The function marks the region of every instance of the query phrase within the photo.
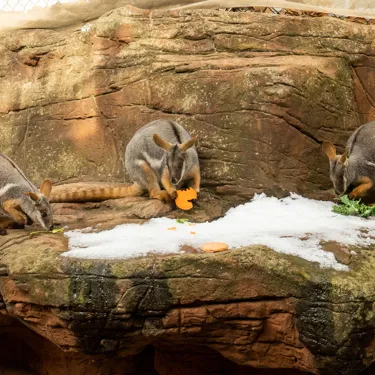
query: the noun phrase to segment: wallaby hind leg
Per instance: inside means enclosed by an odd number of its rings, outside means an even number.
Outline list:
[[[374,182],[368,177],[364,177],[359,180],[359,185],[355,188],[349,193],[349,198],[352,199],[356,199],[362,197],[374,186]]]
[[[13,219],[9,218],[3,218],[1,219],[0,220],[0,236],[7,235],[8,233],[7,229],[19,229],[19,227],[18,225]]]
[[[8,234],[7,228],[11,226],[11,224],[14,224],[14,221],[11,219],[3,219],[1,220],[0,221],[0,236],[3,236]]]
[[[147,162],[144,161],[140,163],[140,166],[144,172],[147,183],[147,190],[148,188],[150,198],[154,198],[169,203],[171,202],[171,199],[167,191],[162,191],[160,188],[157,177],[155,173],[151,167]]]
[[[3,208],[14,220],[18,225],[23,226],[27,224],[27,217],[21,210],[20,202],[17,200],[9,200],[4,202],[3,203]]]

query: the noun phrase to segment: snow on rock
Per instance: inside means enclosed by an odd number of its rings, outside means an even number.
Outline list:
[[[361,229],[375,230],[375,220],[356,217],[343,216],[332,212],[333,203],[306,199],[293,193],[289,198],[279,199],[266,196],[262,194],[256,196],[249,203],[230,209],[224,217],[213,222],[200,223],[193,226],[176,223],[176,220],[165,218],[153,219],[143,225],[133,224],[120,225],[110,230],[94,233],[89,233],[82,231],[70,231],[65,234],[69,239],[69,250],[63,256],[96,259],[127,258],[146,255],[153,252],[162,254],[177,253],[182,245],[197,247],[206,242],[214,241],[228,243],[230,249],[254,244],[265,245],[280,253],[292,254],[313,262],[317,262],[323,267],[332,267],[339,270],[349,269],[336,261],[333,254],[321,249],[320,241],[336,241],[343,244],[368,246],[375,243],[375,240],[362,233]],[[176,226],[176,231],[167,229]]]

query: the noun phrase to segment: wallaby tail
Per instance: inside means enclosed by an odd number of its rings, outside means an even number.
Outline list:
[[[134,185],[126,186],[103,187],[83,188],[75,188],[69,191],[61,192],[51,193],[49,201],[52,203],[81,202],[92,202],[103,201],[109,199],[115,199],[133,196],[138,196],[142,194],[142,190],[138,184],[132,184]]]

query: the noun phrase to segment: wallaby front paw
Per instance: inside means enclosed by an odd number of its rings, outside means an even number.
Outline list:
[[[175,200],[177,197],[177,191],[175,190],[173,190],[169,192],[169,194],[172,200]]]
[[[163,190],[163,191],[154,192],[149,196],[152,198],[157,199],[161,201],[163,201],[167,203],[171,203],[173,201],[168,193],[168,192]]]
[[[0,236],[3,236],[8,234],[7,229],[3,228],[0,228]]]

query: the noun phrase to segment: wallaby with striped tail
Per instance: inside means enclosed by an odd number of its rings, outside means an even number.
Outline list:
[[[147,191],[151,198],[155,198],[169,203],[177,197],[176,190],[185,187],[192,186],[198,194],[200,190],[200,169],[198,156],[195,144],[197,137],[193,137],[180,125],[173,121],[160,119],[148,123],[137,131],[126,147],[125,156],[125,168],[134,184],[130,186],[82,189],[65,193],[56,193],[51,196],[51,202],[74,202],[97,201],[142,195]]]
[[[52,184],[50,180],[44,180],[39,190],[31,183],[19,167],[8,157],[0,153],[0,211],[3,217],[0,221],[0,234],[6,234],[5,226],[12,222],[14,222],[20,226],[24,226],[27,224],[35,224],[46,230],[50,230],[53,226],[52,213],[52,209],[48,198],[52,188]]]

